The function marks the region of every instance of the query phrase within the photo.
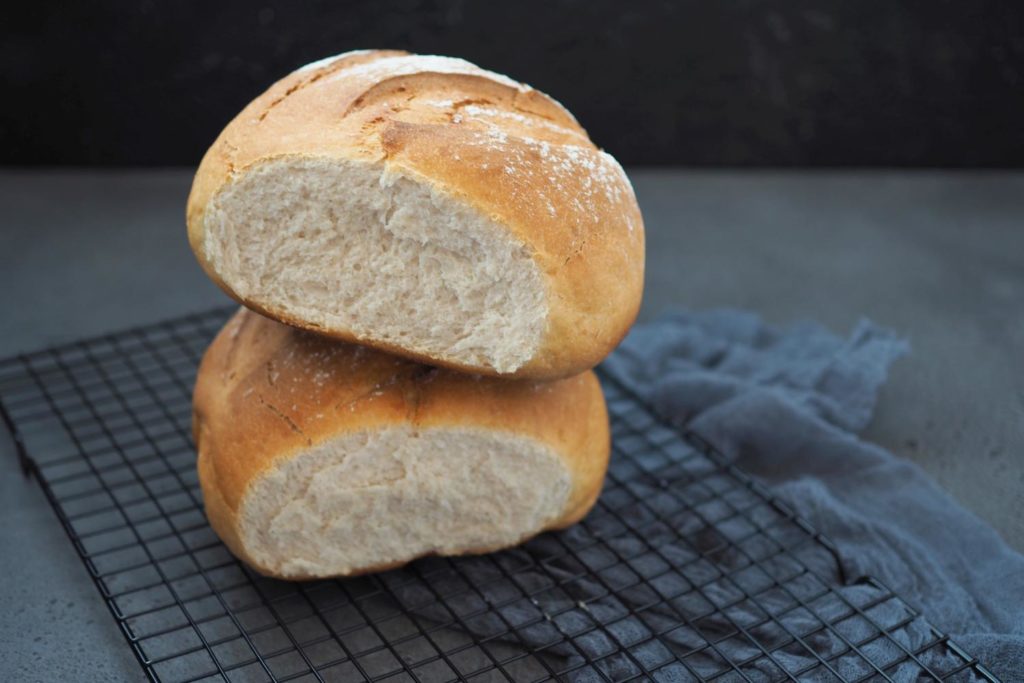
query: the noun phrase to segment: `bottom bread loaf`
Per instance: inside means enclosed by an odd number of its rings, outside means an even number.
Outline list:
[[[232,552],[263,574],[290,579],[350,575],[397,566],[423,555],[478,553],[510,546],[544,530],[562,528],[584,517],[598,496],[607,467],[610,445],[607,413],[598,380],[592,371],[554,382],[499,380],[440,370],[360,347],[320,338],[242,309],[225,325],[204,356],[195,386],[193,427],[199,455],[198,470],[209,522]]]

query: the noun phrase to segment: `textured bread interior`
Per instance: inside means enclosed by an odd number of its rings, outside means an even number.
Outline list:
[[[555,451],[531,439],[491,431],[463,428],[434,428],[417,432],[410,427],[397,426],[370,432],[350,433],[305,451],[256,479],[247,490],[239,510],[239,538],[252,562],[279,577],[338,575],[397,564],[429,553],[450,554],[509,546],[538,531],[563,513],[570,489],[570,474]]]
[[[345,331],[356,339],[386,343],[444,361],[491,368],[500,373],[513,372],[531,359],[540,345],[548,312],[542,276],[528,248],[488,217],[423,182],[387,171],[382,162],[286,157],[262,163],[225,186],[206,209],[204,250],[213,268],[240,298],[327,329]]]

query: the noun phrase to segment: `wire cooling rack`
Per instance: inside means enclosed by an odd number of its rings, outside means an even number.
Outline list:
[[[517,548],[485,556],[423,559],[401,569],[355,579],[294,583],[261,578],[231,556],[204,521],[190,434],[190,400],[197,362],[230,311],[222,309],[0,361],[0,411],[27,471],[37,478],[146,674],[154,681],[561,681],[908,681],[996,681],[995,677],[883,585],[869,578],[844,581],[832,546],[787,506],[698,438],[670,427],[608,377],[602,377],[612,421],[614,450],[611,468],[599,503],[584,521],[563,532],[545,534]]]

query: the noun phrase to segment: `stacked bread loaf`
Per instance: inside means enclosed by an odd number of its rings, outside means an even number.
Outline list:
[[[194,393],[194,425],[200,482],[210,523],[232,551],[262,573],[289,578],[346,575],[395,566],[423,555],[477,552],[506,547],[546,529],[561,528],[585,516],[599,493],[609,454],[608,418],[598,382],[591,369],[620,341],[637,315],[643,282],[643,224],[632,189],[618,162],[595,146],[570,113],[542,92],[460,60],[387,51],[359,51],[315,62],[285,77],[245,108],[225,129],[202,160],[186,210],[190,243],[207,274],[244,307],[229,321],[205,354]]]

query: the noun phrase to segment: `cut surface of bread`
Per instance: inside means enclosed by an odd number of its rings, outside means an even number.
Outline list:
[[[253,482],[240,511],[240,539],[253,562],[271,573],[286,576],[327,576],[348,574],[367,567],[379,567],[428,554],[459,554],[469,550],[511,546],[561,517],[571,487],[570,474],[550,447],[520,436],[463,428],[432,428],[417,432],[408,427],[389,427],[377,431],[348,434],[310,449]]]
[[[367,163],[284,157],[261,165],[221,191],[208,209],[204,248],[208,258],[242,299],[272,302],[289,315],[319,329],[348,329],[357,339],[372,339],[425,356],[433,356],[459,364],[490,367],[499,372],[513,372],[537,352],[548,313],[542,276],[527,248],[494,222],[428,186]]]
[[[298,330],[243,309],[226,325],[205,354],[196,382],[193,423],[199,458],[199,479],[210,524],[232,551],[262,573],[286,579],[349,575],[399,565],[424,555],[481,552],[511,546],[546,529],[560,528],[579,520],[594,503],[601,487],[609,455],[608,420],[599,384],[592,372],[549,382],[491,379],[430,367]]]
[[[630,183],[616,160],[596,147],[562,105],[534,89],[461,60],[384,51],[362,51],[323,60],[288,75],[251,103],[225,129],[199,165],[188,205],[189,242],[207,273],[234,298],[257,311],[290,324],[431,363],[484,374],[537,378],[564,377],[594,366],[619,342],[638,313],[643,281],[643,223]]]

